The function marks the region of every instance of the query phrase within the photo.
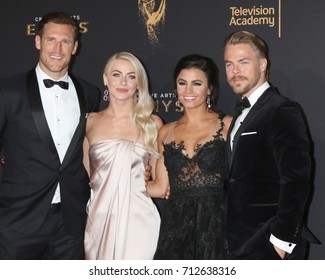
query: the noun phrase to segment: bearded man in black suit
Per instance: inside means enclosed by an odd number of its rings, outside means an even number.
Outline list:
[[[228,195],[227,218],[227,239],[230,252],[235,259],[304,259],[307,243],[302,233],[304,213],[309,190],[311,165],[310,144],[303,112],[297,103],[283,96],[268,82],[269,74],[269,62],[267,46],[263,40],[254,34],[244,31],[240,31],[228,35],[224,42],[224,54],[225,68],[228,82],[242,103],[238,105],[239,115],[235,117],[229,130],[228,140],[229,154],[229,170],[226,184]]]
[[[44,16],[39,24],[39,32],[35,39],[36,47],[40,53],[38,65],[27,73],[0,80],[0,136],[4,147],[3,154],[5,156],[0,184],[0,259],[84,259],[83,241],[86,218],[86,205],[90,193],[88,176],[82,162],[83,156],[82,146],[85,134],[86,113],[98,110],[100,95],[98,89],[79,78],[75,77],[68,72],[70,62],[78,47],[78,24],[69,14],[57,12]]]

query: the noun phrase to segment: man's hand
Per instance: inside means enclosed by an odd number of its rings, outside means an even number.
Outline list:
[[[151,175],[152,166],[148,165],[147,165],[143,174],[144,174],[144,179],[146,183],[150,180],[151,180],[152,173]]]
[[[286,254],[287,253],[283,250],[279,248],[274,245],[273,245],[275,250],[281,258],[282,259],[284,259]]]
[[[168,199],[170,195],[170,186],[168,186],[166,194],[161,198],[163,199]]]
[[[151,165],[147,165],[143,174],[144,176],[145,184],[147,188],[147,186],[149,181],[152,180],[152,172],[151,174],[152,167]],[[163,199],[168,199],[170,195],[170,186],[168,186],[166,193],[160,198]]]

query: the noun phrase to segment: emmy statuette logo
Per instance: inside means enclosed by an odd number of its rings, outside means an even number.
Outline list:
[[[158,1],[152,0],[138,0],[138,7],[140,16],[145,26],[146,26],[147,34],[149,40],[152,45],[155,46],[159,44],[159,34],[160,30],[159,29],[161,24],[163,25],[165,20],[166,8],[166,0],[161,0],[158,8],[155,2],[159,2]]]

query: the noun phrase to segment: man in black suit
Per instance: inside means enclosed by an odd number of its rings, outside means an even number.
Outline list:
[[[87,113],[98,109],[100,95],[98,89],[79,78],[72,76],[68,71],[71,58],[76,53],[78,46],[78,24],[67,14],[58,12],[45,15],[39,25],[39,32],[35,39],[36,47],[40,53],[38,65],[27,73],[0,80],[0,136],[3,143],[5,160],[0,186],[0,259],[83,259],[84,255],[83,243],[86,218],[86,204],[90,195],[88,175],[82,164],[83,153],[82,148],[85,132],[85,125]]]
[[[225,68],[228,82],[242,103],[237,106],[241,113],[235,117],[229,130],[228,141],[229,145],[229,171],[227,181],[228,202],[227,211],[227,238],[230,252],[235,259],[305,259],[306,243],[302,235],[304,211],[309,189],[311,164],[310,149],[310,143],[304,117],[300,106],[295,102],[283,96],[268,82],[269,72],[269,63],[267,46],[263,40],[251,33],[243,31],[233,33],[226,37],[224,44],[224,54]]]

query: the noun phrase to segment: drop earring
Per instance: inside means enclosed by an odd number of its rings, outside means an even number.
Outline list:
[[[137,103],[139,102],[139,91],[137,88],[134,95],[134,102]]]
[[[105,87],[103,99],[106,103],[107,102],[109,98],[109,92],[107,87],[105,84]]]
[[[211,109],[211,96],[209,93],[207,96],[207,102],[206,100],[208,108],[209,109]]]

